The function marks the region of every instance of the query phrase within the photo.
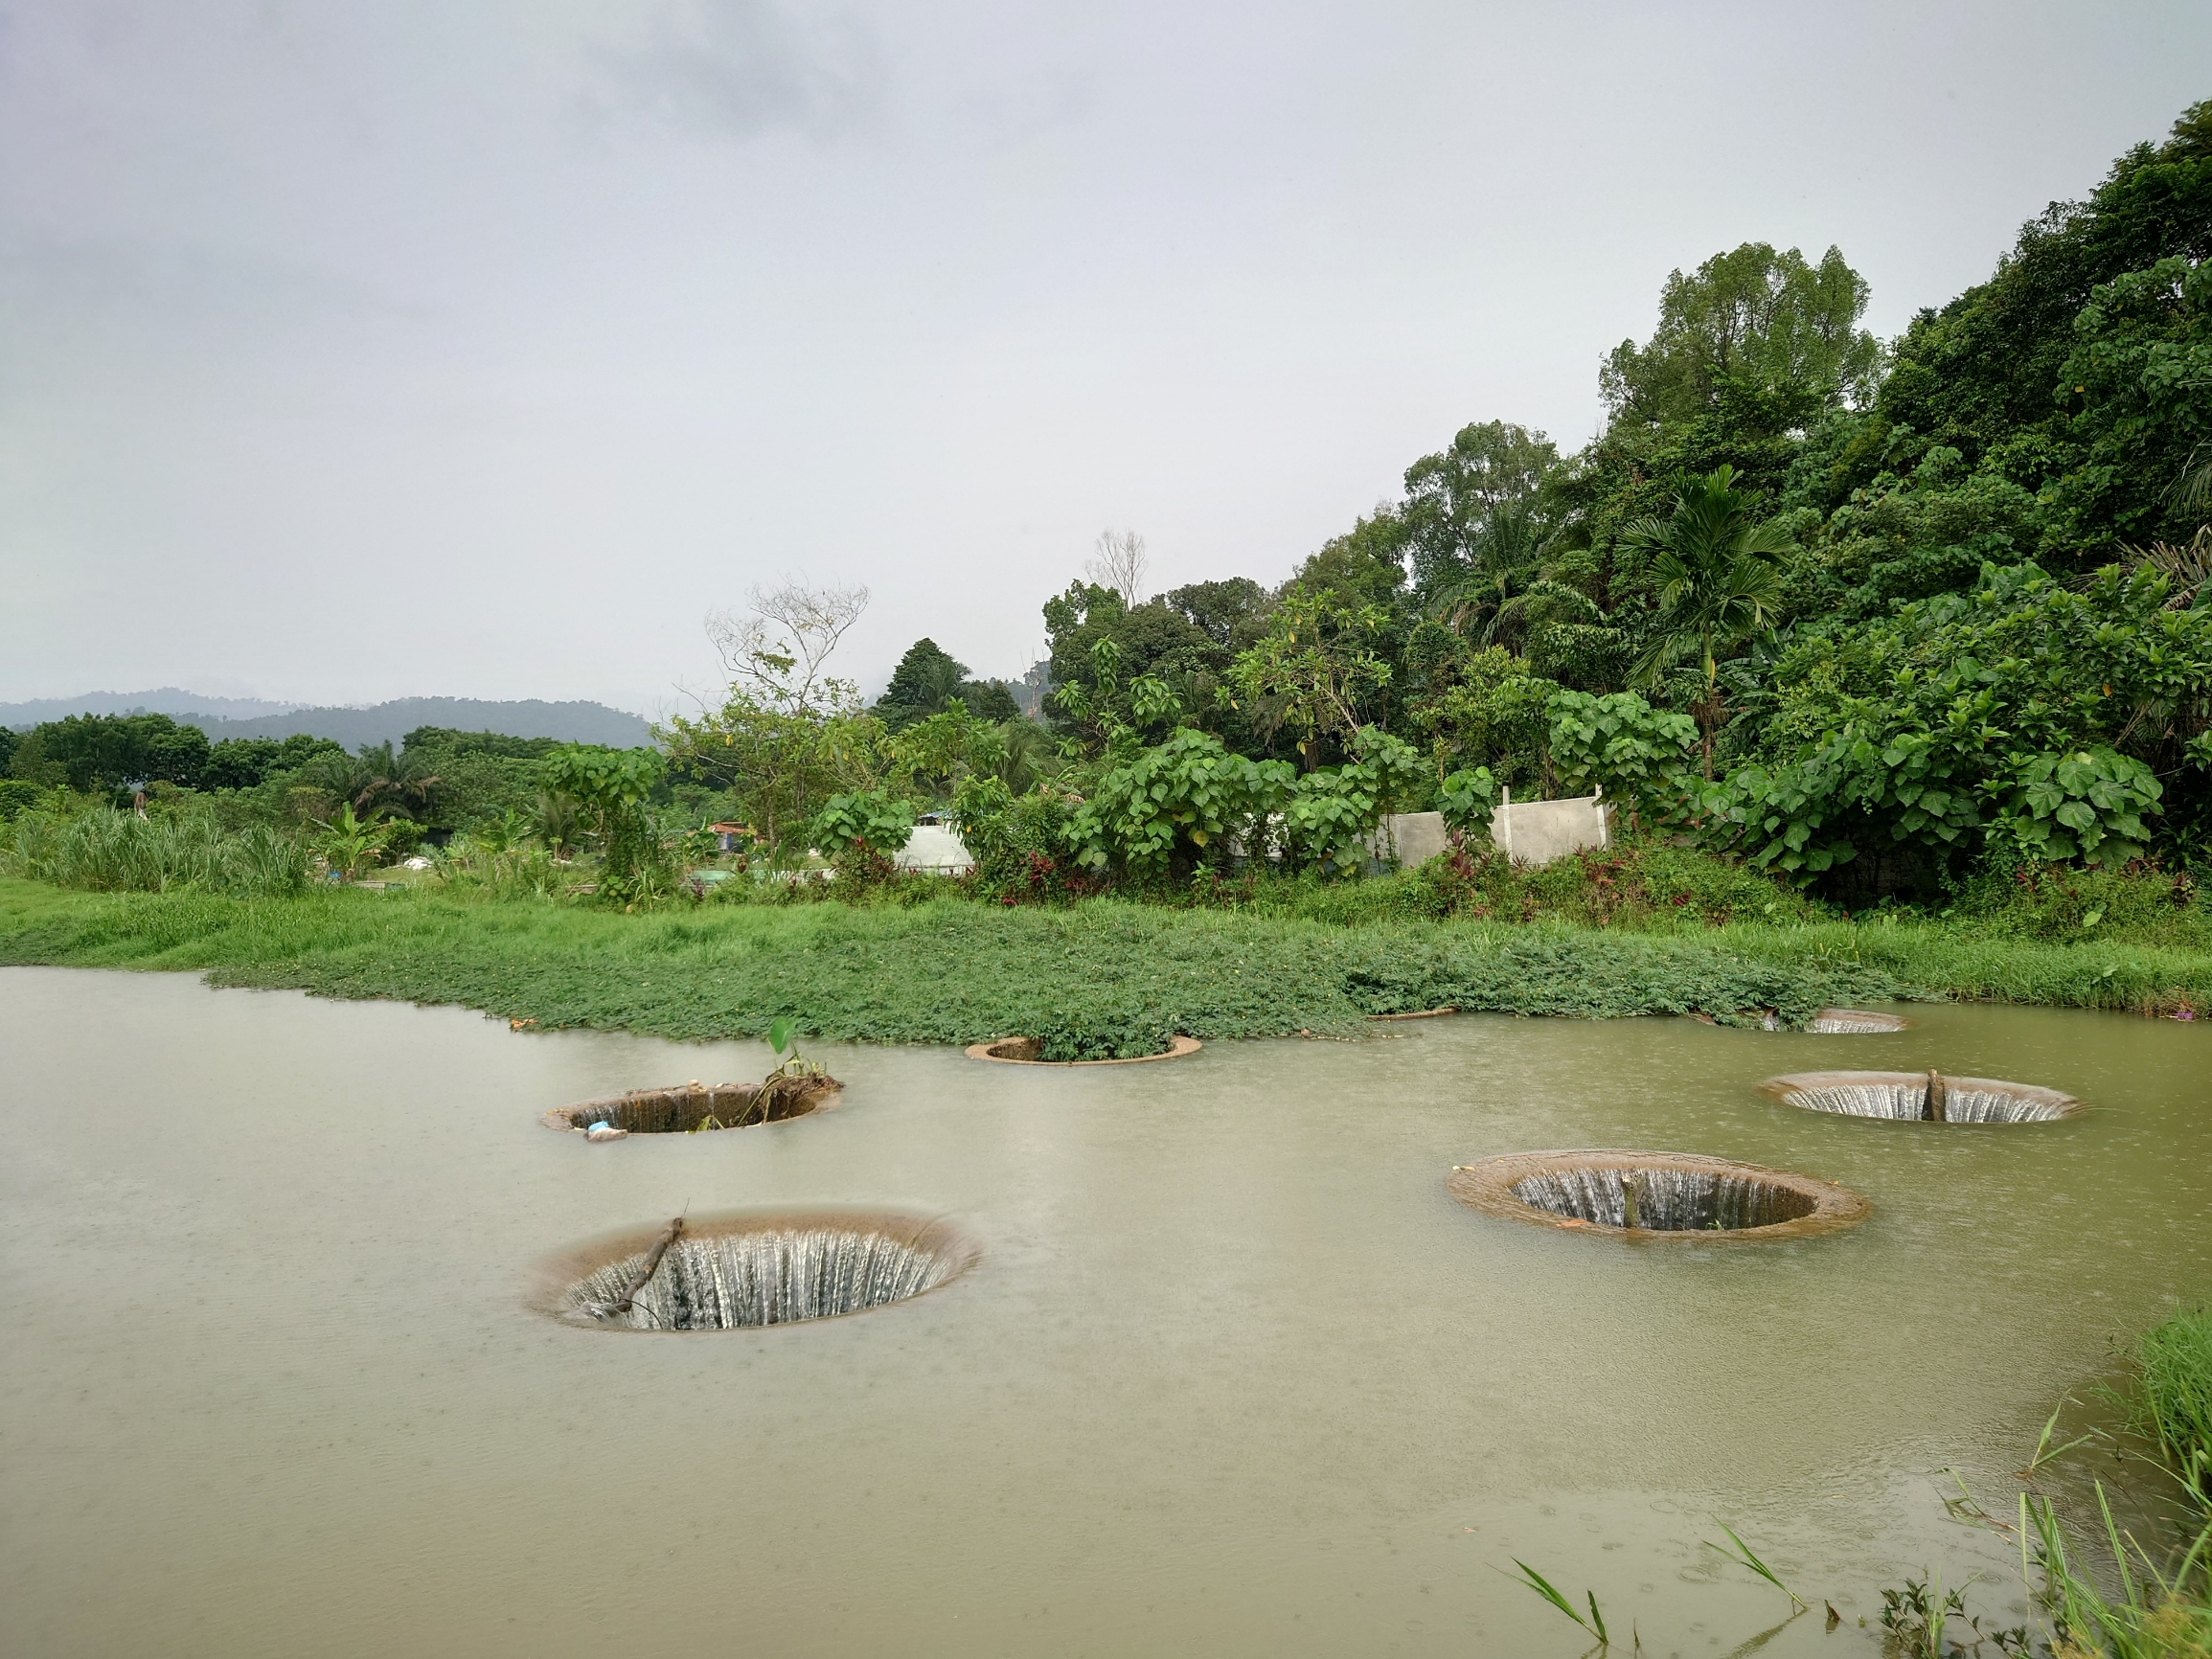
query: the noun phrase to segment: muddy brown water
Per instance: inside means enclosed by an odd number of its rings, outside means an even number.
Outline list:
[[[518,1034],[470,1012],[207,989],[183,976],[0,969],[0,1257],[11,1291],[0,1357],[0,1650],[12,1655],[680,1655],[1577,1654],[1580,1632],[1499,1575],[1518,1556],[1660,1653],[1725,1653],[1782,1619],[1782,1598],[1699,1546],[1726,1519],[1804,1594],[1846,1615],[1834,1639],[1800,1618],[1762,1652],[1870,1651],[1879,1587],[1931,1563],[1988,1574],[1969,1604],[2021,1616],[2007,1547],[1944,1516],[1939,1466],[2001,1503],[2053,1403],[2107,1370],[2109,1340],[2212,1288],[2212,1067],[2201,1030],[2094,1013],[1932,1007],[1897,1036],[1832,1037],[1715,1030],[1685,1021],[1549,1022],[1470,1015],[1401,1025],[1368,1042],[1220,1043],[1180,1064],[1080,1070],[977,1066],[953,1049],[820,1048],[848,1089],[838,1110],[741,1132],[591,1145],[537,1127],[546,1107],[690,1077],[758,1075],[766,1051],[582,1034]],[[559,1325],[525,1306],[534,1264],[594,1235],[694,1211],[827,1203],[942,1214],[983,1244],[971,1272],[913,1302],[819,1324],[644,1339]],[[1645,1249],[1474,1215],[1446,1193],[1450,1166],[1505,1151],[1609,1145],[1691,1149],[1828,1177],[1873,1200],[1858,1230],[1774,1245]],[[1928,1067],[2046,1082],[2089,1103],[2081,1118],[1994,1132],[1830,1118],[1761,1098],[1759,1079],[1797,1069]]]

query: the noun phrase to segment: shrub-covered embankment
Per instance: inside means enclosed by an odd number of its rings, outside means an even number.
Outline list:
[[[85,895],[0,879],[0,963],[206,970],[217,984],[301,989],[321,994],[462,1004],[545,1026],[620,1028],[690,1038],[758,1034],[779,1014],[826,1038],[961,1043],[1007,1032],[1054,1032],[1111,1048],[1174,1030],[1207,1038],[1355,1031],[1365,1014],[1443,1005],[1573,1017],[1703,1011],[1726,1019],[1773,1009],[1798,1018],[1824,1003],[1883,995],[1895,989],[1886,973],[1841,958],[1797,960],[1726,937],[1636,937],[1566,928],[1399,922],[1357,927],[1098,901],[1064,910],[1003,909],[947,900],[911,908],[718,906],[633,915],[564,907],[465,903],[427,896],[337,891],[263,903],[192,893]]]
[[[1366,1013],[1445,1006],[1580,1018],[1701,1011],[1727,1020],[1772,1009],[1794,1020],[1822,1005],[1901,994],[1971,996],[2119,1009],[2212,994],[2212,957],[2194,950],[2107,943],[2039,944],[1970,938],[1929,923],[1746,925],[1658,936],[1545,924],[1391,921],[1347,926],[1292,919],[1095,901],[1061,910],[987,907],[950,899],[908,908],[711,906],[632,915],[558,905],[484,904],[418,894],[334,891],[266,902],[194,893],[86,895],[0,878],[0,962],[206,971],[216,983],[464,1005],[546,1027],[626,1029],[688,1039],[759,1034],[780,1014],[819,1037],[889,1042],[967,1042],[1009,1032],[1052,1033],[1087,1053],[1139,1048],[1171,1030],[1209,1038],[1356,1032]]]

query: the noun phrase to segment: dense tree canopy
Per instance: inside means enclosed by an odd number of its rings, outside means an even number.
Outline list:
[[[887,689],[872,710],[892,732],[929,716],[945,713],[956,699],[974,716],[994,722],[1015,717],[1018,712],[1011,693],[999,681],[976,681],[970,677],[969,669],[925,637],[909,648],[895,670]]]
[[[1615,420],[1656,426],[1684,424],[1720,408],[1727,393],[1749,393],[1796,425],[1826,408],[1864,400],[1874,390],[1881,352],[1878,341],[1857,327],[1869,299],[1869,287],[1834,246],[1813,266],[1796,248],[1780,253],[1766,243],[1748,243],[1707,260],[1693,276],[1674,271],[1661,292],[1659,327],[1646,345],[1625,341],[1607,356],[1601,372],[1601,389]]]
[[[15,747],[11,762],[17,775],[87,792],[159,783],[188,787],[198,785],[212,749],[201,729],[178,724],[166,714],[138,714],[124,716],[78,716],[35,726]]]
[[[1608,427],[1574,457],[1509,420],[1473,422],[1406,469],[1403,492],[1322,545],[1272,594],[1239,589],[1235,603],[1139,604],[1081,581],[1046,605],[1060,732],[1083,755],[1125,766],[1149,743],[1152,769],[1111,775],[1205,794],[1243,762],[1293,761],[1295,776],[1353,766],[1381,732],[1411,740],[1425,756],[1429,798],[1465,800],[1474,776],[1525,790],[1608,784],[1645,811],[1851,898],[1930,895],[1989,857],[2197,859],[2212,830],[2212,105],[2186,111],[2167,143],[2132,149],[2089,197],[2040,216],[1988,282],[1918,317],[1891,353],[1860,328],[1868,286],[1835,247],[1818,259],[1750,242],[1667,280],[1653,335],[1612,351],[1601,371]],[[1140,864],[1168,832],[1150,819],[1127,854]]]
[[[2056,203],[2026,227],[1993,277],[1940,307],[1921,311],[1900,341],[1872,415],[1832,462],[1828,491],[1835,496],[1937,445],[1956,450],[1967,467],[2053,497],[2054,511],[2039,553],[2095,559],[2120,539],[2183,538],[2193,526],[2169,497],[2202,430],[2181,417],[2205,406],[2204,393],[2161,397],[2157,376],[2144,380],[2150,348],[2191,331],[2202,350],[2203,300],[2185,295],[2186,276],[2212,256],[2212,101],[2185,111],[2165,144],[2131,148],[2085,201]],[[2098,289],[2120,285],[2100,303]]]

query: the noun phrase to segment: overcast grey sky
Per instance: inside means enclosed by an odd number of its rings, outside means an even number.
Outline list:
[[[2091,187],[2113,156],[2212,91],[2212,5],[2186,3],[1641,6],[1441,3],[773,5],[764,0],[38,0],[0,6],[0,699],[165,685],[324,702],[421,694],[599,698],[648,711],[712,670],[700,614],[785,573],[871,585],[876,602],[839,663],[872,684],[924,632],[983,673],[1018,674],[1042,640],[1038,605],[1076,573],[1104,526],[1143,532],[1158,585],[1240,573],[1269,580],[1397,488],[1404,466],[1471,420],[1517,419],[1573,446],[1594,431],[1601,352],[1650,328],[1665,274],[1748,239],[1843,252],[1873,284],[1870,324],[1883,335],[1988,273],[2026,216]]]

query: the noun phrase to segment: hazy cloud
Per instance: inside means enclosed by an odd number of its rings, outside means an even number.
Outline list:
[[[700,617],[783,572],[876,592],[834,666],[876,686],[922,634],[982,672],[1018,675],[1042,637],[1038,606],[1075,576],[1106,525],[1144,534],[1156,588],[1238,574],[1276,582],[1468,421],[1511,419],[1577,445],[1602,419],[1595,360],[1623,336],[1648,336],[1666,274],[1748,240],[1842,253],[1874,289],[1866,325],[1884,336],[1989,274],[2022,223],[2201,97],[2212,22],[2202,0],[2142,0],[2124,20],[2062,0],[1879,0],[1817,11],[1731,0],[1625,7],[1616,0],[0,0],[0,699],[244,681],[273,699],[317,704],[414,695],[593,697],[646,709],[717,671]]]
[[[853,14],[802,18],[766,0],[683,0],[653,14],[631,44],[604,47],[596,54],[598,78],[585,96],[586,109],[595,114],[630,113],[654,117],[690,135],[744,139],[784,128],[823,140],[869,124],[880,111],[888,77],[876,33]]]

